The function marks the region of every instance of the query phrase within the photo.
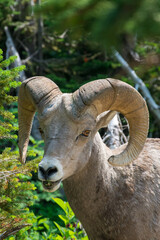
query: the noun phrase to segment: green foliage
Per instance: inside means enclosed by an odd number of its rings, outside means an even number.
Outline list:
[[[14,122],[14,116],[10,111],[5,109],[5,105],[10,105],[17,100],[17,98],[12,96],[9,94],[8,94],[12,87],[13,88],[18,87],[20,84],[21,83],[13,80],[19,76],[19,72],[23,70],[26,67],[22,66],[18,67],[8,70],[6,69],[12,62],[13,63],[16,57],[13,57],[13,56],[8,59],[3,61],[2,50],[0,52],[0,60],[1,58],[0,67],[0,139],[10,138],[11,139],[16,138],[16,136],[14,133],[17,128],[13,126],[12,121]],[[4,68],[5,68],[5,70],[3,70]]]
[[[42,47],[43,57],[42,70],[44,75],[56,82],[63,92],[73,92],[81,85],[91,80],[109,77],[120,79],[134,86],[133,82],[126,75],[122,70],[120,64],[115,61],[106,48],[111,45],[123,45],[121,53],[127,49],[128,53],[132,50],[137,52],[141,58],[139,62],[134,61],[124,54],[127,60],[136,71],[139,76],[143,79],[157,103],[160,104],[159,85],[159,76],[160,72],[159,61],[160,46],[158,37],[149,41],[150,36],[158,35],[160,30],[159,23],[159,0],[153,0],[151,5],[150,0],[130,1],[125,0],[107,1],[84,0],[78,1],[69,0],[51,1],[42,0],[42,11],[45,15],[43,20],[44,26],[43,42]],[[22,229],[14,235],[7,238],[11,240],[14,239],[33,239],[37,240],[42,239],[88,239],[80,225],[69,208],[68,203],[53,198],[57,197],[65,199],[59,191],[53,194],[45,192],[43,190],[41,182],[37,181],[37,164],[41,158],[31,161],[35,157],[43,155],[43,142],[30,137],[28,157],[29,160],[25,166],[21,166],[18,160],[17,135],[18,124],[17,121],[17,107],[15,87],[19,86],[19,83],[13,79],[17,78],[21,67],[9,69],[10,64],[14,62],[15,56],[3,61],[2,51],[0,54],[0,160],[0,227],[0,234],[5,231],[10,232],[14,229],[19,229],[27,224],[31,225]],[[5,46],[6,38],[3,29],[4,24],[10,26],[10,32],[13,37],[15,45],[22,59],[30,59],[26,62],[27,68],[27,77],[39,75],[38,69],[39,61],[37,51],[38,34],[37,21],[34,14],[27,12],[27,8],[30,4],[30,0],[17,1],[9,0],[0,0],[0,22],[2,27],[0,31],[1,42],[0,47]],[[127,47],[123,41],[125,35],[135,35],[135,32],[138,37],[136,49]],[[160,137],[160,129],[156,123],[155,118],[151,116],[150,136]],[[140,37],[146,40],[139,42]]]
[[[59,209],[57,213],[58,219],[55,221],[50,222],[49,218],[45,218],[41,216],[36,217],[38,218],[32,217],[32,227],[31,227],[27,230],[28,229],[23,229],[16,234],[16,236],[10,237],[9,236],[8,240],[16,240],[14,239],[23,240],[39,240],[43,239],[48,240],[56,240],[60,239],[73,240],[88,240],[88,238],[83,228],[78,220],[76,219],[74,214],[68,203],[64,201],[59,198],[53,198],[52,196],[52,203],[56,205],[55,209]]]
[[[15,6],[16,4],[17,3],[13,0],[0,0],[0,9],[3,9],[3,11],[0,11],[0,22],[3,27],[4,25],[9,23],[11,21],[12,17],[13,9],[12,10],[10,6]],[[15,11],[14,13],[16,13]]]
[[[0,233],[3,237],[3,233],[6,232],[5,237],[9,233],[20,227],[20,229],[25,225],[28,220],[29,224],[28,218],[34,215],[29,211],[27,207],[31,205],[34,199],[34,195],[31,195],[31,190],[35,190],[34,184],[31,184],[28,180],[31,176],[30,172],[36,169],[37,165],[36,161],[32,162],[28,162],[25,167],[19,164],[18,157],[18,150],[11,151],[11,148],[4,148],[4,140],[16,139],[17,137],[14,132],[18,129],[13,125],[17,121],[14,116],[12,112],[10,112],[10,108],[17,99],[16,97],[12,97],[10,94],[11,89],[16,87],[21,84],[13,79],[18,78],[20,71],[24,69],[24,66],[22,66],[10,69],[11,70],[6,69],[9,65],[15,61],[15,57],[11,57],[8,59],[3,61],[2,50],[0,50],[0,60],[1,58],[0,67],[0,137],[1,141],[0,146],[1,151],[0,158],[0,227]],[[26,178],[24,174],[29,175]]]
[[[43,0],[41,8],[36,11],[40,12],[48,16],[53,19],[54,17],[54,28],[60,30],[71,29],[73,35],[78,38],[83,35],[90,34],[90,38],[108,46],[115,45],[120,45],[122,39],[122,35],[127,34],[132,34],[134,35],[138,33],[138,36],[142,38],[149,37],[158,36],[160,32],[160,0],[153,0],[151,4],[149,0],[130,0],[132,1],[124,0],[112,0],[108,1],[102,0],[98,1],[92,0],[83,0],[79,1],[69,0],[58,0],[60,1],[52,0]]]
[[[63,209],[63,214],[59,215],[59,218],[62,220],[63,224],[61,224],[61,225],[55,222],[54,223],[59,233],[57,234],[55,239],[66,239],[70,240],[75,239],[87,240],[88,238],[86,235],[86,234],[80,223],[80,222],[77,221],[73,212],[68,202],[65,202],[60,199],[56,198],[52,199]]]

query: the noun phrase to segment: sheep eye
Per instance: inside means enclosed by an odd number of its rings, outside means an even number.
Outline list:
[[[90,130],[86,130],[82,132],[81,135],[81,136],[88,137],[91,131]]]

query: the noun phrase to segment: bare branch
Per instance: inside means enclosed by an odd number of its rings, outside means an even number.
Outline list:
[[[32,224],[23,224],[19,226],[18,226],[6,231],[0,235],[0,240],[6,239],[8,236],[16,234],[17,232],[23,228],[28,226],[32,226]]]
[[[25,64],[30,60],[36,55],[37,55],[38,51],[37,49],[33,54],[29,55],[26,59],[22,60],[22,63]]]
[[[6,47],[7,45],[7,52],[6,54],[8,58],[9,56],[13,55],[17,56],[17,59],[15,61],[15,65],[17,66],[21,66],[22,64],[20,56],[17,50],[16,49],[13,41],[11,35],[7,26],[6,25],[4,29],[7,37]],[[26,79],[26,76],[24,71],[21,71],[20,74],[20,80],[23,81]]]
[[[107,127],[107,130],[102,138],[104,143],[110,148],[113,149],[118,147],[122,145],[123,144],[128,142],[127,138],[123,132],[123,128],[121,122],[121,121],[118,114],[116,114],[112,120],[110,122]]]
[[[122,67],[135,83],[136,85],[136,90],[139,86],[139,88],[142,92],[143,97],[145,98],[148,104],[151,111],[156,117],[159,123],[160,121],[160,106],[156,104],[149,91],[142,80],[142,79],[139,78],[135,72],[124,59],[120,54],[118,51],[114,50],[113,53],[115,58],[121,63]]]

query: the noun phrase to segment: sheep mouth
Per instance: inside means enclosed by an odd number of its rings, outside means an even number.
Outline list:
[[[43,183],[43,186],[44,190],[49,191],[55,191],[59,188],[61,181],[61,179],[59,180],[52,182],[54,181],[45,181],[41,182]]]

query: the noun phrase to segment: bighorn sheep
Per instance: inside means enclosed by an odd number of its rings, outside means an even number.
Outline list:
[[[42,180],[44,189],[51,192],[59,188],[61,181],[63,181],[65,193],[72,208],[76,215],[82,223],[88,235],[90,240],[160,240],[160,140],[156,139],[150,139],[146,140],[148,128],[148,111],[145,102],[139,93],[131,86],[118,80],[110,79],[97,80],[84,85],[72,94],[62,94],[57,85],[47,78],[43,77],[33,77],[23,82],[19,92],[19,146],[21,163],[25,162],[26,155],[33,116],[37,109],[41,129],[45,144],[43,160],[39,163],[38,175],[40,180]],[[114,115],[116,111],[120,112],[127,118],[130,128],[130,136],[128,144],[121,147],[115,150],[111,150],[105,146],[99,135],[98,130],[107,125],[110,120]]]

